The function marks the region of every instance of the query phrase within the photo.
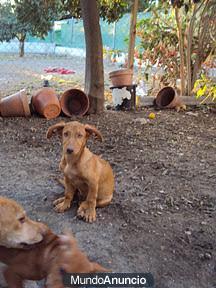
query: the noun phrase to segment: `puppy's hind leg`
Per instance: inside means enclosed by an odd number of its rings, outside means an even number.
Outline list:
[[[98,208],[102,208],[110,204],[112,200],[113,196],[111,195],[112,196],[102,199],[97,199],[96,206]]]

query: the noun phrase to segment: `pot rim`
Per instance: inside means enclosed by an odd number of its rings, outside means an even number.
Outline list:
[[[114,76],[127,75],[131,75],[131,76],[133,75],[133,71],[130,69],[121,69],[117,70],[109,72],[109,77],[112,78]]]
[[[63,93],[60,97],[59,102],[60,100],[61,111],[62,109],[63,113],[69,117],[71,117],[75,115],[76,117],[76,115],[83,116],[86,114],[89,109],[90,102],[89,99],[88,95],[83,91],[80,89],[74,88],[70,88],[72,89],[69,89],[63,92]],[[64,102],[65,94],[70,92],[71,91],[77,91],[79,94],[80,92],[84,95],[85,95],[87,101],[86,106],[85,110],[84,108],[83,111],[83,112],[79,114],[68,113],[67,109],[65,109],[65,105],[62,104],[66,104]]]

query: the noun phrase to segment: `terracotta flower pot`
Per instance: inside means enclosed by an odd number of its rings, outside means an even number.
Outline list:
[[[70,117],[74,115],[77,115],[82,116],[86,114],[89,108],[89,99],[87,95],[82,91],[78,89],[69,89],[63,93],[60,99],[60,102],[62,110],[64,113],[66,115]]]
[[[156,105],[160,108],[174,108],[179,105],[181,104],[181,100],[179,96],[177,94],[174,88],[168,86],[166,87],[165,87],[159,91],[156,97]]]
[[[0,102],[0,114],[4,117],[20,117],[18,116],[29,117],[31,114],[30,109],[26,92],[23,88],[23,90],[9,96],[2,98]]]
[[[113,86],[127,86],[132,85],[133,78],[133,74],[132,70],[128,69],[121,69],[119,70],[113,71],[109,73],[109,77],[111,81]]]
[[[57,96],[55,90],[49,87],[43,87],[34,93],[33,97],[32,95],[31,103],[35,111],[42,116],[43,116],[48,119],[52,119],[58,117],[61,111],[61,109],[58,97]]]

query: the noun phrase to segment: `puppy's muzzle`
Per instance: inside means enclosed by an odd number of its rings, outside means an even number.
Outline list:
[[[72,149],[74,148],[68,147],[66,151],[68,155],[69,154],[72,154],[74,150]]]

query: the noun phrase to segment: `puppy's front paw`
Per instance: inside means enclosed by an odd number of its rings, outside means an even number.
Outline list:
[[[94,207],[89,206],[89,204],[85,202],[82,202],[78,210],[77,215],[78,217],[83,219],[87,222],[91,223],[95,221],[96,219],[96,211]]]
[[[53,202],[54,206],[54,210],[59,213],[62,213],[69,209],[71,205],[71,201],[65,198],[66,197],[62,197],[58,199]]]

